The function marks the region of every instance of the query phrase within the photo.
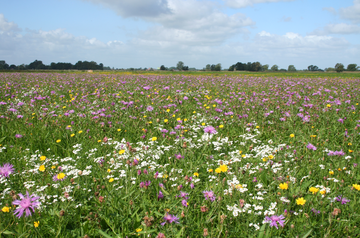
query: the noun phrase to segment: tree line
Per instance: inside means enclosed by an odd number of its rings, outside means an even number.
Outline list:
[[[103,70],[107,68],[102,63],[98,64],[96,62],[92,61],[79,61],[75,64],[60,62],[57,63],[53,62],[49,65],[45,65],[41,60],[36,60],[27,65],[23,64],[17,66],[13,64],[9,65],[3,60],[1,60],[0,63],[0,70],[12,70],[10,69],[17,70],[45,70],[49,69],[56,70]]]

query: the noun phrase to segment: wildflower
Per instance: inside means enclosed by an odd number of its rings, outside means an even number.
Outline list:
[[[64,173],[60,173],[53,176],[53,181],[63,181],[66,177]]]
[[[22,200],[16,200],[11,203],[14,205],[18,205],[17,209],[15,209],[14,214],[15,215],[19,218],[24,214],[24,211],[26,217],[31,215],[31,209],[33,213],[34,211],[35,213],[35,208],[38,208],[41,203],[37,201],[40,197],[35,197],[35,195],[34,194],[30,195],[29,194],[28,190],[26,193],[26,197],[22,194],[20,193],[18,194],[21,199]]]
[[[175,158],[179,160],[185,157],[183,156],[179,153],[180,154],[175,154]]]
[[[221,173],[221,169],[220,168],[216,168],[215,171],[217,173]]]
[[[308,143],[307,148],[311,150],[314,150],[314,152],[317,148],[313,145],[310,143]]]
[[[137,227],[136,232],[141,232],[142,230],[142,228],[138,228]]]
[[[219,128],[223,128],[225,126],[223,125],[219,125]]]
[[[3,213],[4,212],[8,212],[7,213],[10,211],[10,207],[5,206],[1,209]]]
[[[10,177],[8,176],[14,172],[14,170],[13,165],[9,163],[5,163],[1,168],[0,166],[0,177]]]
[[[122,131],[120,130],[122,129],[117,129],[118,132]]]
[[[81,130],[77,133],[81,134],[83,131]]]
[[[40,156],[40,160],[43,161],[46,159],[46,156]]]
[[[286,183],[281,183],[280,185],[279,183],[279,188],[283,190],[287,190],[288,188],[288,184]]]
[[[38,221],[34,221],[34,227],[37,228],[38,227],[40,222]]]
[[[340,196],[339,196],[335,198],[339,203],[340,201],[342,205],[346,204],[346,203],[350,202],[350,200],[344,197]]]
[[[163,219],[166,221],[160,224],[163,226],[167,223],[171,224],[172,222],[179,223],[178,220],[180,219],[174,215],[169,214],[167,213],[164,217]]]
[[[150,140],[155,141],[157,140],[157,137],[151,137],[153,138]]]
[[[335,174],[334,173],[334,171],[330,170],[329,173],[331,175]]]
[[[217,132],[214,127],[210,126],[209,126],[205,128],[204,129],[205,134],[206,133],[213,134],[217,133]]]
[[[159,233],[156,238],[166,238],[165,234],[161,233]]]
[[[39,168],[39,171],[44,172],[45,170],[45,165],[41,165]]]
[[[20,134],[16,134],[15,137],[17,138],[21,138],[24,137]]]
[[[114,178],[111,178],[108,180],[111,184],[114,180]]]
[[[275,226],[278,230],[278,224],[277,224],[278,222],[280,226],[284,227],[285,217],[282,215],[278,216],[274,215],[270,217],[266,216],[265,218],[269,223],[270,221],[270,227]]]
[[[120,150],[119,153],[120,155],[125,153],[125,150]]]
[[[196,171],[193,175],[197,177],[199,176],[199,173],[197,172]]]
[[[306,202],[306,200],[302,197],[297,199],[296,200],[297,205],[304,205]]]
[[[148,106],[146,110],[149,111],[153,111],[154,108],[152,106]]]
[[[257,178],[255,177],[254,177],[252,182],[257,182]]]
[[[318,188],[314,187],[310,187],[309,190],[309,192],[313,193],[311,194],[315,194],[320,190]]]
[[[189,206],[188,205],[187,200],[183,199],[182,201],[182,205],[185,207]]]
[[[326,194],[326,190],[324,190],[326,189],[322,190],[321,189],[320,194],[325,195]]]
[[[330,108],[331,108],[331,104],[327,104],[327,107]]]
[[[212,201],[212,202],[215,201],[216,197],[213,191],[209,190],[211,191],[203,191],[203,195],[204,193],[205,200],[209,200],[208,199]]]
[[[228,169],[227,165],[220,165],[219,167],[222,173],[223,172],[227,172],[228,170]]]
[[[55,143],[60,143],[61,141],[61,139],[59,139],[55,141],[57,142]]]
[[[164,196],[162,192],[160,191],[159,190],[158,199],[158,200],[164,198]]]
[[[357,190],[360,191],[360,185],[357,184],[353,184],[352,187]]]
[[[73,137],[76,135],[74,134],[69,135],[72,137]]]
[[[213,169],[209,169],[208,172],[211,172],[209,173],[213,172]]]

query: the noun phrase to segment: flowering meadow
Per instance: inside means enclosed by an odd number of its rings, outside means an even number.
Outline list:
[[[0,73],[0,236],[10,237],[265,237],[354,237],[360,233],[360,176],[359,171],[360,133],[360,79],[290,77],[231,75],[206,76],[162,75],[43,73]]]

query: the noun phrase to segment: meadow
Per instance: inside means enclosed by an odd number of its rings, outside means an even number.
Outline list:
[[[354,237],[360,233],[359,201],[360,187],[359,161],[360,113],[360,77],[354,74],[252,74],[226,73],[213,74],[207,73],[180,74],[164,73],[135,74],[131,73],[22,73],[0,73],[0,237],[253,237]]]

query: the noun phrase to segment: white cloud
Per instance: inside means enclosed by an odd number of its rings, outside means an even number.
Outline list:
[[[346,8],[341,8],[339,11],[340,15],[342,18],[350,20],[356,23],[359,23],[360,21],[360,0],[355,0],[353,1],[354,5]]]
[[[324,28],[313,31],[310,35],[320,35],[339,34],[359,34],[360,32],[360,28],[358,25],[342,23],[337,23],[339,24],[329,24],[324,27]]]
[[[12,22],[8,22],[4,15],[0,13],[0,32],[15,32],[20,30],[17,25],[18,24],[16,24]]]
[[[93,3],[102,5],[115,11],[119,15],[126,17],[154,17],[163,14],[170,14],[171,10],[169,9],[167,0],[124,0],[118,1],[120,0],[83,0],[88,1]]]
[[[295,0],[222,0],[225,1],[226,5],[232,8],[244,8],[249,6],[253,6],[254,4],[265,3],[283,2],[288,2],[293,1]]]

